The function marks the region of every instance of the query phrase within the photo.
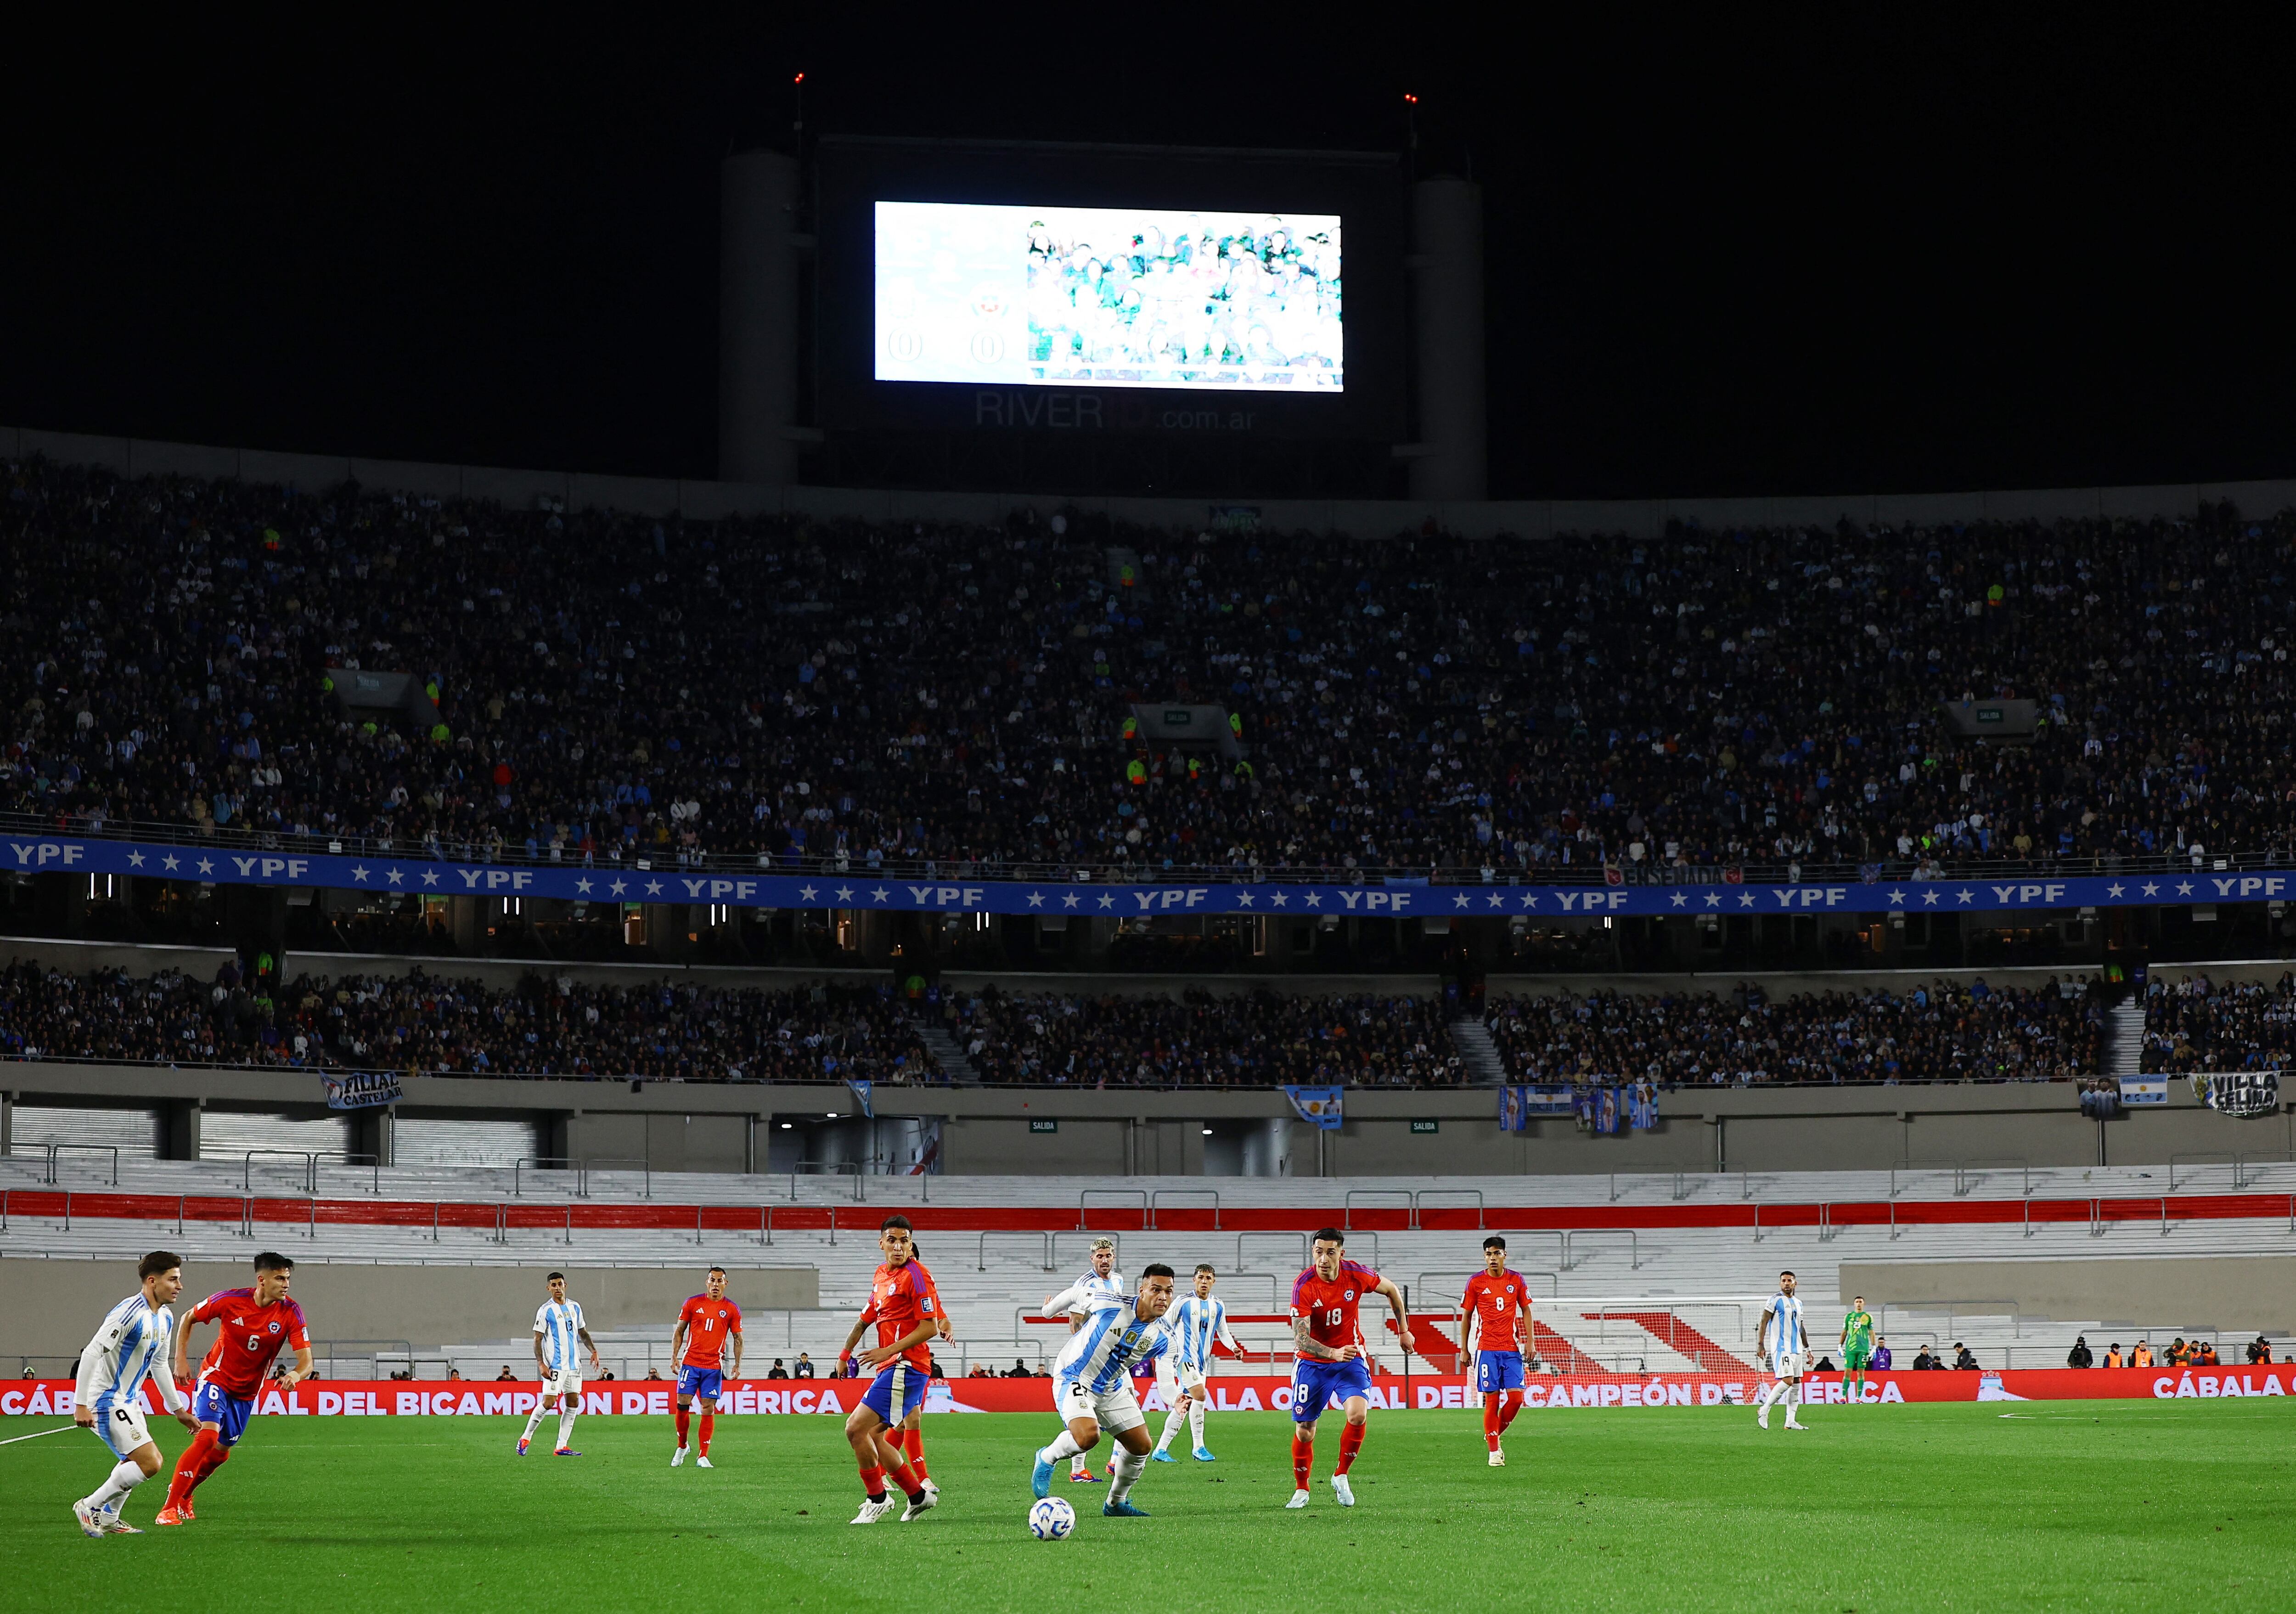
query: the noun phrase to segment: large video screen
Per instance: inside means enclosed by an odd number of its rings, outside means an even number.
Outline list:
[[[1332,394],[1344,391],[1341,216],[1333,214],[1013,205],[877,201],[874,205],[874,377],[877,381]]]

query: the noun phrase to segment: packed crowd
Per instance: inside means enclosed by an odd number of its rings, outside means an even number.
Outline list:
[[[1709,993],[1626,994],[1614,992],[1498,998],[1487,1006],[1486,1025],[1511,1080],[1530,1083],[1644,1078],[1660,1084],[2079,1079],[2100,1069],[2105,1007],[2100,989],[2068,981],[2030,989],[1989,987],[1980,977],[1966,986],[1943,982],[1903,992],[1798,993],[1775,1002],[1759,986],[1744,984],[1725,997]]]
[[[1161,996],[1091,997],[1001,992],[993,988],[956,999],[954,1033],[983,1081],[1088,1086],[1246,1085],[1439,1085],[1462,1083],[1463,1069],[1439,1005],[1432,1000],[1409,997],[1280,995],[1259,991],[1244,997],[1217,997],[1199,990],[1185,991],[1177,1001]]]
[[[0,973],[0,1058],[62,1058],[191,1064],[281,1066],[504,1076],[589,1076],[698,1080],[937,1080],[939,1069],[890,990],[828,986],[769,991],[656,984],[623,987],[531,975],[512,991],[428,976],[300,977],[277,989],[226,964],[211,983],[168,971],[142,979],[108,969],[78,976],[19,961]]]
[[[2200,1070],[2281,1069],[2296,1058],[2296,975],[2284,974],[2276,984],[2251,981],[2215,983],[2199,974],[2175,984],[2154,980],[2147,985],[2142,1070],[2146,1073],[2180,1073]]]
[[[709,523],[168,479],[29,463],[8,466],[0,539],[14,562],[0,591],[0,808],[48,818],[361,836],[465,856],[724,855],[859,867],[933,860],[982,865],[1561,869],[1822,863],[1931,874],[1970,864],[2264,853],[2290,846],[2296,795],[2284,766],[2296,611],[2296,515],[1905,529],[1701,531],[1546,544],[1136,531],[1080,515],[999,527],[749,518]],[[1984,748],[1955,740],[1942,706],[1998,696],[2039,702],[2031,745]],[[1228,715],[1214,741],[1169,744],[1127,731],[1135,704],[1207,705]],[[346,710],[330,688],[359,670],[413,673],[417,697],[396,713]]]

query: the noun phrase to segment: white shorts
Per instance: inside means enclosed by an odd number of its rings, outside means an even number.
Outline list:
[[[1775,1377],[1781,1379],[1799,1378],[1806,1371],[1806,1353],[1780,1353],[1774,1355],[1772,1371]]]
[[[574,1396],[578,1406],[583,1383],[578,1371],[570,1369],[545,1376],[542,1381],[541,1397],[546,1401],[554,1396],[564,1395]]]
[[[1056,1386],[1056,1404],[1062,1420],[1069,1422],[1088,1417],[1112,1435],[1144,1426],[1145,1421],[1128,1379],[1116,1388],[1095,1394],[1078,1381],[1062,1381]]]
[[[95,1430],[110,1449],[120,1459],[126,1460],[138,1448],[152,1442],[142,1407],[135,1398],[127,1398],[115,1404],[108,1412],[99,1411]]]
[[[1203,1395],[1206,1371],[1192,1364],[1175,1363],[1166,1357],[1159,1355],[1154,1363],[1155,1382],[1168,1406],[1176,1405],[1183,1392],[1200,1397]]]

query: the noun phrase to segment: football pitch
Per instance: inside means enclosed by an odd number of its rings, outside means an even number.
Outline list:
[[[1353,1475],[1359,1505],[1341,1510],[1324,1484],[1338,1442],[1336,1413],[1321,1426],[1315,1504],[1290,1513],[1289,1420],[1275,1414],[1216,1414],[1208,1433],[1218,1463],[1152,1464],[1134,1494],[1149,1519],[1103,1519],[1099,1487],[1054,1481],[1081,1515],[1070,1540],[1040,1544],[1025,1530],[1030,1453],[1057,1431],[1051,1414],[930,1417],[925,1453],[944,1504],[915,1523],[850,1528],[858,1484],[836,1418],[722,1418],[709,1471],[670,1468],[668,1420],[598,1416],[578,1427],[581,1459],[513,1455],[520,1419],[258,1419],[235,1457],[200,1491],[194,1525],[153,1529],[166,1475],[138,1488],[125,1511],[146,1535],[86,1540],[69,1511],[111,1461],[93,1435],[77,1431],[0,1446],[0,1608],[52,1610],[213,1602],[319,1611],[556,1609],[1046,1610],[1082,1603],[1328,1610],[1496,1607],[1812,1610],[2243,1609],[2296,1606],[2296,1415],[2286,1404],[2182,1401],[1813,1408],[1808,1434],[1759,1430],[1741,1409],[1525,1411],[1508,1436],[1506,1469],[1487,1467],[1477,1412],[1377,1413]],[[170,1464],[188,1437],[171,1422],[160,1437]],[[10,1419],[0,1436],[45,1426]]]

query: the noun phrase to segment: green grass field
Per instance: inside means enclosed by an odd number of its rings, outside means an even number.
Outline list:
[[[1808,1435],[1759,1431],[1739,1409],[1524,1412],[1508,1438],[1509,1468],[1486,1467],[1476,1412],[1378,1413],[1354,1475],[1360,1505],[1342,1511],[1322,1483],[1337,1444],[1336,1415],[1321,1430],[1316,1505],[1289,1513],[1288,1420],[1275,1414],[1215,1415],[1209,1433],[1218,1464],[1152,1465],[1134,1495],[1153,1519],[1103,1519],[1096,1488],[1055,1482],[1082,1516],[1070,1541],[1042,1544],[1025,1532],[1029,1455],[1056,1428],[1049,1414],[929,1418],[926,1454],[945,1503],[917,1524],[849,1528],[858,1485],[835,1418],[721,1419],[713,1471],[668,1468],[668,1420],[594,1417],[577,1429],[582,1460],[513,1456],[517,1420],[493,1419],[259,1419],[233,1461],[201,1491],[195,1525],[152,1530],[165,1477],[138,1488],[126,1512],[147,1535],[86,1540],[68,1511],[111,1461],[92,1435],[76,1432],[0,1447],[0,1607],[49,1610],[209,1603],[337,1614],[366,1610],[562,1609],[1062,1610],[1081,1598],[1177,1601],[1199,1609],[1384,1610],[1521,1607],[1772,1610],[2254,1609],[2296,1606],[2296,1414],[2286,1404],[2181,1401],[1814,1409]],[[160,1442],[170,1462],[188,1437],[169,1422]]]

